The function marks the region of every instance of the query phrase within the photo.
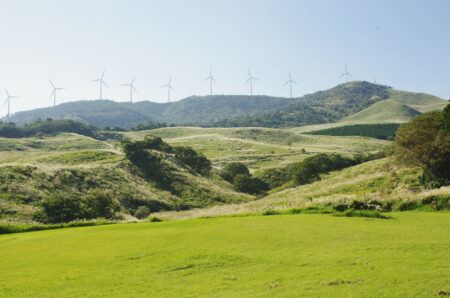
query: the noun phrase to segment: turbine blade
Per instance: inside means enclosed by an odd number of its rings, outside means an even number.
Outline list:
[[[130,84],[123,84],[120,86],[130,86]]]
[[[295,84],[299,85],[297,82],[292,80],[291,82]]]
[[[134,76],[132,81],[131,84],[133,84],[135,80],[136,76]]]
[[[54,88],[50,95],[50,98],[54,95],[55,91],[55,90]]]
[[[109,87],[102,79],[101,83],[105,86],[109,88]]]
[[[133,85],[131,85],[131,87],[136,93],[137,91]]]
[[[105,69],[104,69],[101,76],[101,79],[103,79],[105,71]]]
[[[55,88],[55,86],[51,80],[49,78],[49,81],[52,87]]]
[[[338,79],[341,79],[344,75],[345,77],[346,73],[343,73],[341,76],[340,75]]]
[[[250,78],[246,80],[244,84],[246,84],[252,79]]]
[[[4,88],[5,91],[8,97],[9,97],[9,94],[6,88]]]
[[[282,86],[285,86],[291,82],[289,81],[288,81]]]
[[[97,82],[101,79],[94,79],[96,80],[92,80],[89,82]]]
[[[159,86],[162,88],[163,87],[168,87],[167,83],[166,85]]]

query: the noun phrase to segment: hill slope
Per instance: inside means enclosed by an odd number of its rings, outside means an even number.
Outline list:
[[[291,104],[278,110],[264,113],[254,117],[243,117],[218,121],[214,126],[236,127],[241,126],[284,127],[290,127],[317,124],[331,123],[346,120],[356,121],[360,123],[373,122],[405,122],[421,112],[432,110],[439,110],[446,106],[446,101],[431,95],[394,90],[386,86],[378,85],[367,82],[354,81],[339,85],[331,89],[303,96]],[[356,114],[372,106],[376,106],[373,110],[369,110],[361,115]],[[374,105],[388,99],[390,101],[378,106]],[[353,114],[356,118],[351,118]]]
[[[408,106],[395,101],[390,99],[378,102],[371,106],[357,113],[343,119],[343,121],[360,122],[368,123],[372,122],[377,123],[385,122],[402,123],[406,122],[410,119],[420,114],[420,112]]]
[[[405,122],[417,113],[410,109],[422,112],[442,109],[447,102],[431,95],[394,90],[390,87],[359,81],[355,81],[336,86],[328,90],[316,92],[296,99],[264,96],[225,95],[203,96],[192,96],[173,103],[158,103],[146,101],[133,103],[125,102],[115,102],[108,100],[82,101],[66,103],[53,107],[37,109],[29,111],[19,112],[13,115],[11,120],[19,125],[32,122],[39,118],[71,119],[95,125],[101,128],[118,126],[128,128],[148,121],[182,125],[227,127],[247,126],[258,127],[291,127],[315,124],[335,123],[366,109],[379,102],[389,100],[391,106],[394,102],[403,106],[396,105],[392,111],[387,105],[367,112],[379,114],[370,117],[367,121],[388,122]],[[365,118],[358,115],[354,120],[365,122]]]
[[[291,99],[265,96],[246,96],[242,95],[232,96],[219,95],[215,96],[194,96],[172,103],[158,103],[146,101],[133,103],[116,102],[108,100],[80,101],[61,104],[55,107],[43,108],[15,113],[10,120],[19,125],[33,122],[39,118],[44,119],[50,118],[57,119],[71,119],[91,124],[102,128],[118,126],[128,128],[147,121],[172,123],[186,125],[186,124],[203,125],[231,117],[254,116],[261,113],[278,109],[291,103]]]

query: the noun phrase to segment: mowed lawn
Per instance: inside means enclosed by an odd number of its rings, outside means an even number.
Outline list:
[[[426,212],[392,213],[395,219],[342,218],[329,215],[288,215],[215,218],[153,223],[124,224],[32,232],[20,234],[0,235],[0,295],[7,297],[43,297],[108,296],[130,297],[143,296],[151,297],[198,296],[244,297],[255,296],[318,296],[329,297],[344,296],[375,297],[412,296],[431,297],[442,291],[450,292],[450,213]]]

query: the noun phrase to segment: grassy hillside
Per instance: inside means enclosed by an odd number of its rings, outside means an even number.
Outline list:
[[[335,122],[360,111],[376,103],[389,97],[388,87],[367,82],[354,81],[348,83],[342,84],[328,90],[321,91],[303,96],[288,106],[272,112],[268,112],[255,117],[250,117],[230,119],[224,120],[216,123],[215,126],[224,126],[228,127],[241,126],[255,126],[270,127],[299,126],[311,124],[318,124],[322,123]]]
[[[201,217],[219,216],[253,212],[262,212],[274,210],[285,210],[293,208],[302,208],[318,204],[324,204],[341,202],[347,204],[355,200],[366,201],[392,202],[394,204],[401,201],[414,202],[429,196],[439,196],[450,197],[450,187],[445,187],[440,189],[428,191],[420,190],[419,185],[419,177],[422,172],[419,168],[394,167],[395,173],[391,181],[391,173],[386,165],[393,163],[388,159],[381,159],[372,161],[331,173],[327,175],[322,175],[322,180],[309,184],[295,187],[274,189],[264,198],[252,202],[177,212],[162,212],[154,214],[161,218],[174,220]]]
[[[450,234],[448,224],[450,218],[448,213],[405,212],[393,214],[394,220],[334,217],[329,215],[292,215],[225,218],[156,223],[124,224],[45,231],[0,236],[0,297],[37,297],[56,296],[61,297],[90,296],[94,297],[129,296],[176,297],[180,296],[255,297],[291,297],[301,295],[319,297],[407,297],[412,296],[431,297],[448,290],[448,268],[450,264],[448,253]]]
[[[228,163],[237,161],[245,163],[250,169],[254,170],[264,167],[273,167],[300,160],[312,154],[324,152],[329,153],[335,152],[350,155],[358,153],[376,152],[383,149],[390,142],[360,137],[341,137],[306,135],[280,129],[260,128],[207,128],[185,127],[155,129],[149,132],[126,132],[125,136],[132,139],[141,139],[148,133],[161,137],[167,142],[174,145],[187,145],[204,154],[213,162],[213,166],[220,167]]]
[[[361,122],[370,123],[381,123],[385,122],[400,123],[404,123],[408,121],[415,116],[419,115],[420,112],[410,107],[392,100],[383,100],[357,113],[343,119],[343,121]]]
[[[151,211],[164,210],[178,210],[211,205],[252,200],[253,196],[235,192],[231,185],[214,173],[204,176],[198,174],[175,158],[172,154],[160,153],[167,175],[171,179],[167,189],[157,186],[153,180],[149,180],[126,159],[117,144],[113,144],[73,134],[61,134],[55,137],[16,139],[1,139],[0,164],[0,221],[18,220],[24,222],[31,221],[42,200],[50,196],[85,196],[93,189],[110,193],[121,206],[121,213],[126,219],[139,206],[147,206]]]
[[[390,100],[397,102],[410,107],[422,113],[435,110],[442,110],[448,103],[448,101],[442,99],[428,94],[420,93],[415,93],[409,92],[390,89],[389,92],[390,96]]]
[[[433,110],[439,110],[446,106],[446,101],[432,95],[394,90],[386,86],[378,85],[367,82],[355,81],[339,85],[331,89],[304,96],[288,106],[275,111],[265,113],[255,117],[245,117],[223,120],[214,125],[219,126],[226,126],[230,127],[237,126],[289,127],[311,125],[335,122],[372,123],[406,122],[413,117],[423,112]]]

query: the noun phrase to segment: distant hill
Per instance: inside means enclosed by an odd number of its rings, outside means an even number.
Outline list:
[[[422,113],[410,107],[389,99],[378,102],[367,108],[357,113],[343,119],[343,121],[355,122],[376,123],[388,122],[399,123],[403,123],[414,117]]]
[[[238,95],[234,96],[217,95],[213,96],[192,96],[174,103],[158,103],[146,101],[131,103],[116,102],[109,100],[80,101],[61,104],[54,107],[43,108],[15,113],[10,120],[18,125],[22,125],[33,122],[39,118],[43,120],[48,118],[59,119],[71,119],[94,125],[102,128],[118,126],[128,128],[147,121],[172,123],[183,125],[205,125],[228,118],[246,116],[255,116],[265,112],[278,109],[291,103],[292,99],[264,96],[251,96]]]
[[[303,96],[287,106],[275,111],[266,112],[254,117],[239,117],[220,121],[213,124],[213,126],[236,127],[240,126],[245,127],[253,126],[262,127],[292,127],[337,122],[342,120],[361,123],[372,122],[384,123],[391,122],[406,122],[413,117],[423,112],[431,110],[440,110],[446,105],[446,101],[431,95],[394,90],[390,87],[362,81],[355,81],[343,84],[330,89]]]
[[[80,101],[61,104],[55,107],[50,107],[15,113],[10,120],[19,125],[33,122],[38,119],[70,119],[97,126],[101,128],[110,127],[117,127],[129,128],[148,121],[180,125],[226,127],[252,126],[257,127],[294,127],[306,125],[338,122],[344,120],[355,122],[405,122],[414,116],[425,111],[442,109],[446,105],[446,101],[431,95],[394,90],[390,87],[359,81],[353,81],[325,90],[306,95],[300,98],[293,99],[265,96],[225,95],[203,96],[192,96],[173,103],[158,103],[147,101],[133,103],[125,102],[116,102],[109,100]]]

